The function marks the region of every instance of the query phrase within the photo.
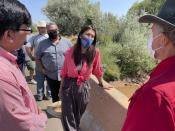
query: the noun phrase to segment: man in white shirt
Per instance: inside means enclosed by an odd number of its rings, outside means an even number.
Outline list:
[[[30,37],[28,41],[27,42],[26,46],[26,50],[29,56],[33,61],[35,60],[36,52],[37,48],[41,41],[47,39],[48,37],[46,29],[46,22],[44,21],[39,21],[37,24],[38,33],[31,36]],[[44,91],[45,87],[44,82],[46,78],[45,74],[43,74],[39,66],[38,65],[37,61],[35,61],[36,66],[35,69],[37,85],[37,99],[38,101],[42,101],[44,99],[48,100],[49,98],[50,100],[50,93],[51,95],[49,87],[47,85],[46,88],[47,92],[45,96]]]

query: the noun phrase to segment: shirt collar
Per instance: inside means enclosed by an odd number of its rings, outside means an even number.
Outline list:
[[[11,62],[13,63],[17,63],[16,62],[17,57],[12,54],[1,47],[0,48],[0,56],[4,57],[5,58]]]
[[[175,65],[175,56],[171,56],[173,57],[170,57],[160,62],[152,72],[150,75],[150,78],[159,75],[157,74],[161,74],[168,69],[169,69],[173,66]]]
[[[52,45],[56,46],[57,45],[61,42],[60,41],[62,41],[62,37],[60,35],[59,37],[59,41],[58,41],[57,41],[53,43],[52,40],[51,40],[48,38],[51,44]],[[55,43],[56,43],[57,44],[53,44]]]

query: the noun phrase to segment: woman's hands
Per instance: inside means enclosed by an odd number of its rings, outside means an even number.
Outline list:
[[[98,83],[99,87],[103,88],[101,89],[109,90],[114,87],[112,87],[112,86],[108,84],[109,85],[105,85],[100,83],[99,84]]]
[[[104,85],[105,82],[103,80],[101,76],[100,78],[98,78],[99,85],[98,83],[99,87],[101,87],[103,89],[110,90],[110,88],[114,88],[112,86],[108,84]]]
[[[64,78],[61,78],[61,81],[59,90],[59,94],[58,95],[61,101],[61,96],[62,90],[64,83]]]

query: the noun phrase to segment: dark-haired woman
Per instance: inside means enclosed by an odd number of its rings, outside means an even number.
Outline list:
[[[97,78],[99,82],[99,85],[103,87],[102,78],[103,71],[102,70],[101,66],[99,49],[96,48],[96,30],[90,26],[85,26],[87,27],[82,28],[78,36],[77,42],[74,47],[70,48],[67,52],[65,56],[65,59],[61,74],[62,80],[61,86],[62,90],[61,92],[62,106],[62,121],[63,127],[65,131],[78,131],[79,129],[80,120],[83,114],[84,113],[89,100],[89,92],[90,86],[88,81],[90,77],[91,74],[94,74]]]

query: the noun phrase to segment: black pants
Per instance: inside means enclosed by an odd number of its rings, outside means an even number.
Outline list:
[[[83,82],[79,87],[76,83],[76,81],[68,78],[64,79],[64,85],[62,89],[61,95],[62,99],[62,122],[64,130],[65,131],[79,131],[80,120],[82,116],[86,109],[86,107],[89,101],[89,88],[90,90],[89,82],[87,81]]]
[[[49,77],[45,77],[47,78],[47,81],[51,91],[52,102],[56,102],[60,100],[58,94],[59,96],[59,90],[61,82],[61,81],[50,79]]]

